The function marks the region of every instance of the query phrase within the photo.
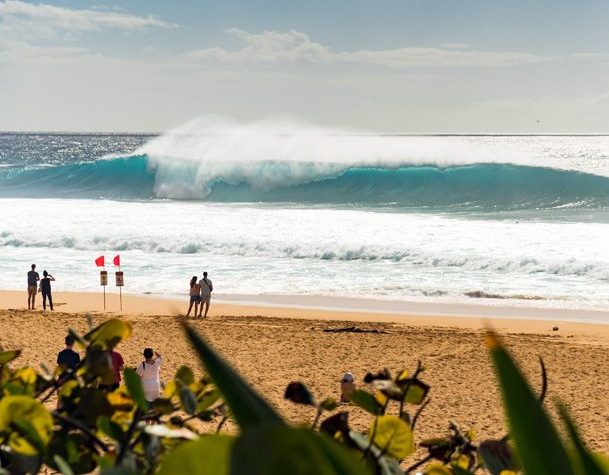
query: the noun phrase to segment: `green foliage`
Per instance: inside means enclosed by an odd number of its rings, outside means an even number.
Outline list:
[[[81,364],[71,372],[45,370],[41,375],[30,367],[11,368],[21,351],[0,351],[0,473],[16,474],[37,473],[45,466],[66,475],[96,472],[102,475],[279,474],[369,474],[394,475],[419,472],[437,475],[470,475],[483,472],[498,475],[528,474],[609,475],[607,458],[588,451],[564,405],[559,402],[559,412],[565,427],[565,437],[560,437],[541,404],[548,384],[542,362],[542,397],[537,397],[496,335],[489,333],[487,342],[502,394],[510,433],[502,439],[475,442],[473,434],[451,421],[446,435],[421,441],[418,447],[427,454],[414,461],[416,425],[429,400],[430,387],[419,378],[424,369],[420,362],[412,373],[402,369],[394,378],[388,370],[366,374],[364,387],[354,391],[347,406],[331,398],[317,399],[302,381],[289,383],[284,394],[286,400],[311,408],[311,427],[293,427],[224,360],[194,329],[185,325],[185,332],[207,373],[199,377],[190,367],[182,366],[165,386],[163,397],[150,404],[145,400],[141,381],[132,369],[125,370],[125,385],[110,393],[98,388],[112,376],[109,350],[128,339],[132,331],[129,323],[111,318],[83,336],[69,330],[86,352]],[[348,410],[358,407],[369,413],[370,427],[364,434],[350,428]],[[220,432],[230,418],[239,428],[232,436]],[[215,430],[202,432],[196,420],[215,424]],[[57,410],[46,403],[56,394],[58,401]]]

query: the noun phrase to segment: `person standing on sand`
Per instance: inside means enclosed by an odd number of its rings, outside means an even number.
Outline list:
[[[55,278],[51,275],[45,270],[43,272],[43,277],[40,281],[40,289],[42,293],[43,305],[43,310],[46,310],[46,303],[47,299],[48,299],[51,312],[53,309],[53,305],[51,291],[51,281],[55,281]]]
[[[190,289],[189,294],[190,298],[190,302],[186,317],[189,317],[192,308],[194,303],[194,315],[196,318],[197,314],[198,308],[201,297],[200,298],[201,287],[199,283],[197,283],[197,276],[193,276],[190,281]]]
[[[200,281],[200,305],[199,316],[200,318],[203,312],[203,307],[205,304],[205,312],[202,318],[206,318],[207,316],[210,305],[211,294],[213,290],[213,286],[211,280],[207,278],[208,273],[203,271],[203,277]]]
[[[145,348],[143,354],[145,360],[137,367],[136,372],[140,377],[146,401],[151,403],[160,397],[161,391],[160,378],[159,374],[162,361],[161,355],[150,348]],[[156,355],[156,359],[152,357]]]
[[[38,281],[40,280],[39,275],[35,270],[36,266],[35,264],[31,264],[31,270],[27,273],[28,293],[28,310],[33,310],[35,307],[35,299],[37,291]]]
[[[124,361],[121,354],[116,351],[112,350],[107,350],[108,357],[110,358],[112,371],[112,377],[108,380],[98,385],[99,389],[105,390],[110,392],[116,390],[120,385],[121,379],[121,374],[124,368]]]

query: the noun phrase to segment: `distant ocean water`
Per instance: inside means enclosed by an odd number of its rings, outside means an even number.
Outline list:
[[[164,135],[0,134],[0,288],[24,289],[26,271],[33,262],[57,276],[56,290],[99,290],[95,256],[121,254],[128,292],[172,295],[184,293],[190,277],[208,269],[218,291],[224,294],[286,294],[352,296],[378,299],[456,301],[571,307],[605,308],[609,299],[609,136],[411,136],[366,134],[266,122],[244,125],[209,119],[192,123]]]

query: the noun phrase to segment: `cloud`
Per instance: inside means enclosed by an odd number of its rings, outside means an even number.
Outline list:
[[[267,31],[256,34],[236,28],[227,29],[228,35],[239,43],[238,49],[227,49],[220,47],[209,48],[186,53],[183,57],[191,60],[249,64],[264,63],[295,63],[299,62],[317,64],[346,63],[383,66],[398,68],[419,67],[501,67],[561,60],[560,56],[539,55],[523,52],[495,52],[477,51],[464,44],[447,45],[443,48],[425,47],[408,47],[386,50],[333,51],[330,47],[311,40],[305,33],[293,30],[287,32]]]
[[[0,62],[7,62],[11,60],[26,61],[40,61],[51,62],[59,60],[63,62],[67,59],[80,58],[89,54],[89,50],[85,48],[75,47],[55,47],[37,46],[21,41],[16,41],[4,40],[0,38]]]
[[[150,28],[165,28],[177,26],[151,15],[145,17],[133,15],[121,11],[107,10],[78,10],[46,4],[34,4],[16,0],[0,1],[0,31],[9,32],[16,36],[39,37],[54,37],[61,33],[69,35],[76,33],[105,30],[140,31]]]

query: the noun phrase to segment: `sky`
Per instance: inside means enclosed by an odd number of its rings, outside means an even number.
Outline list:
[[[375,132],[428,133],[609,133],[609,3],[604,0],[380,0],[376,1],[344,0],[225,0],[212,2],[205,0],[139,0],[105,3],[95,0],[33,2],[0,0],[0,131],[99,131],[160,132],[202,115],[214,114],[245,122],[284,117],[320,125]]]

